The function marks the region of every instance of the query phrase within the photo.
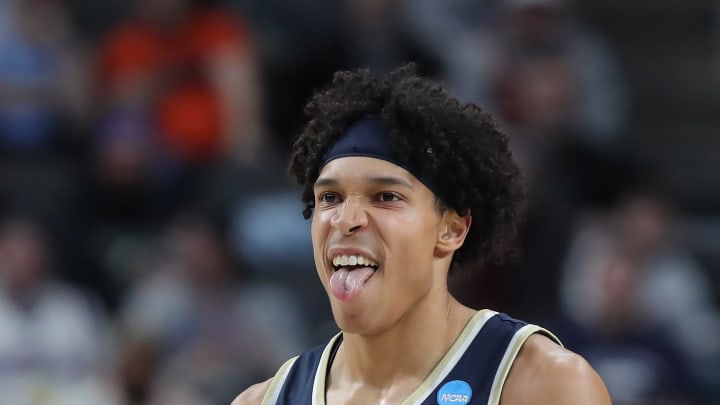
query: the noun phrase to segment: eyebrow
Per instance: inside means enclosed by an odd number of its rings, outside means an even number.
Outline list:
[[[410,182],[404,178],[392,176],[380,176],[376,177],[371,177],[366,180],[373,185],[400,186],[413,190],[414,188]],[[318,178],[314,184],[313,188],[324,187],[330,187],[339,185],[340,181],[335,178],[321,177],[323,178]]]

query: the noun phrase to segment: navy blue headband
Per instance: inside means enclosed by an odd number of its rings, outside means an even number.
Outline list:
[[[320,169],[333,160],[344,157],[357,156],[376,158],[392,163],[408,171],[436,195],[442,201],[447,204],[447,200],[441,190],[437,177],[421,171],[411,163],[402,163],[395,157],[390,144],[388,131],[377,116],[373,115],[363,118],[353,123],[334,145],[325,154]],[[428,149],[427,153],[431,154],[432,150]]]

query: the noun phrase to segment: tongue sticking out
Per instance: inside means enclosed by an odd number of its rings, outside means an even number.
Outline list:
[[[330,289],[333,295],[337,298],[344,301],[350,301],[356,297],[364,287],[365,283],[373,274],[375,270],[370,267],[365,267],[350,269],[343,267],[334,272],[330,279]]]

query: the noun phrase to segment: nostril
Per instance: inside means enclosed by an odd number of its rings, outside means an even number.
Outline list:
[[[349,229],[349,233],[351,233],[355,232],[355,231],[360,229],[361,227],[362,226],[359,225],[355,226]]]

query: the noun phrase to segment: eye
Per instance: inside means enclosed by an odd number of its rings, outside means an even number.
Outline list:
[[[382,202],[389,202],[400,201],[401,197],[395,193],[391,192],[382,192],[378,195],[378,199]]]
[[[336,193],[330,192],[324,192],[319,195],[318,200],[323,203],[328,204],[332,204],[338,202],[339,202],[339,197]]]

